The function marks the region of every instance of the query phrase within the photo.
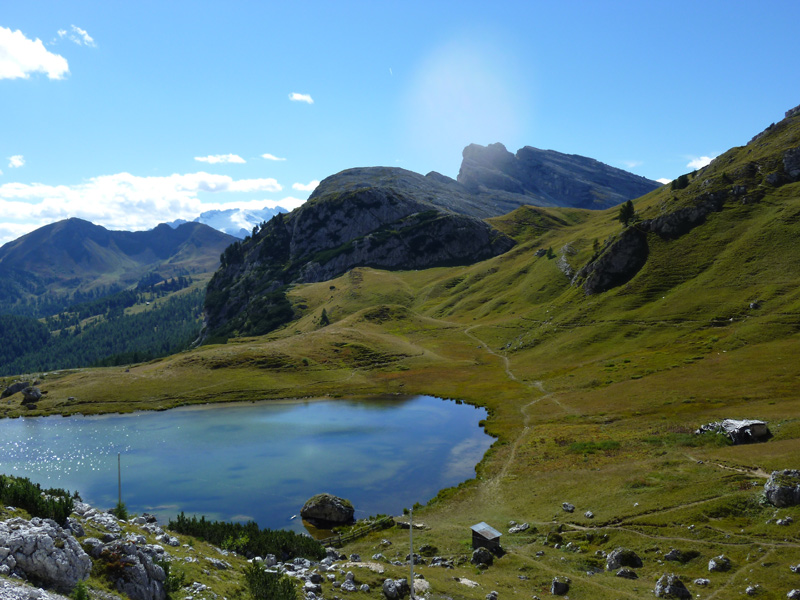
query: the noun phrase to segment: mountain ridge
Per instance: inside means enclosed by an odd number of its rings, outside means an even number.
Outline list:
[[[132,285],[149,273],[156,271],[164,278],[185,275],[207,274],[215,269],[221,253],[235,238],[200,223],[189,223],[174,229],[164,223],[146,232],[113,231],[78,218],[71,218],[44,226],[0,247],[0,276],[6,283],[0,296],[0,312],[25,312],[32,304],[55,296],[63,298],[59,312],[76,292],[97,296]]]

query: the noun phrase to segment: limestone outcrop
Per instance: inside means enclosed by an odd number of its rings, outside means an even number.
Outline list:
[[[48,519],[34,518],[29,521],[21,518],[13,518],[0,523],[0,574],[5,575],[17,574],[36,582],[62,590],[71,590],[79,581],[87,578],[91,571],[92,561],[72,534],[59,526],[56,522]]]
[[[765,485],[765,496],[768,502],[777,507],[781,508],[791,506],[800,505],[800,470],[787,470],[773,471]]]

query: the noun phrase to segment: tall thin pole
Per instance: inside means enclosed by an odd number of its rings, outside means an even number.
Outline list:
[[[409,520],[410,542],[410,577],[409,581],[410,593],[410,600],[414,600],[414,562],[413,539],[413,507],[409,512]]]
[[[118,504],[120,507],[122,503],[121,496],[121,464],[120,453],[118,453]]]

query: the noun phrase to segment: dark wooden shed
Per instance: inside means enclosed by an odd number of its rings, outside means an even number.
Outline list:
[[[484,522],[471,526],[472,534],[472,546],[474,550],[482,546],[492,552],[496,552],[500,550],[500,541],[501,533]]]

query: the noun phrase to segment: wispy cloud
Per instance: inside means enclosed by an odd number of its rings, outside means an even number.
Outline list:
[[[312,104],[315,102],[309,94],[301,94],[296,92],[289,94],[289,100],[296,102],[302,102]]]
[[[318,186],[320,182],[317,180],[313,180],[307,184],[298,183],[294,183],[292,186],[293,189],[300,191],[310,192],[314,190]]]
[[[15,155],[8,158],[9,161],[8,166],[10,168],[19,168],[25,165],[25,160],[23,155]]]
[[[709,156],[702,156],[700,157],[691,158],[690,162],[686,166],[689,168],[696,170],[704,167],[711,163],[717,156],[707,157]]]
[[[667,178],[658,178],[660,179],[655,180],[663,185],[667,185],[665,184],[671,183],[672,180]]]
[[[274,161],[284,161],[287,159],[285,158],[281,158],[269,153],[266,153],[261,155],[261,157],[267,160]]]
[[[8,28],[0,27],[0,79],[28,79],[32,73],[45,73],[49,79],[62,79],[70,72],[67,60],[63,57],[48,51],[40,39],[30,40],[19,30],[13,31]]]
[[[642,165],[643,163],[642,161],[638,160],[624,160],[620,162],[623,165],[628,169],[632,169]]]
[[[226,154],[222,155],[211,155],[203,157],[194,157],[194,160],[210,164],[227,163],[236,163],[241,164],[247,162],[241,157],[234,154]]]
[[[89,35],[87,31],[74,25],[71,25],[71,30],[69,31],[62,29],[57,32],[60,39],[66,38],[76,44],[83,46],[96,47],[96,44],[93,38]]]

